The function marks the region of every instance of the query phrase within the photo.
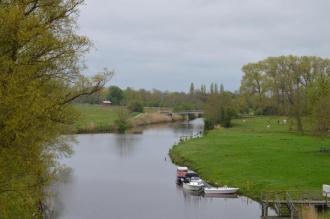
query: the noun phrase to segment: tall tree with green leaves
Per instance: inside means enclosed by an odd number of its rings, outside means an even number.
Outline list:
[[[213,81],[210,85],[210,94],[214,94],[215,92],[215,87]]]
[[[211,129],[216,125],[220,124],[222,126],[227,128],[231,126],[231,120],[233,119],[237,112],[237,108],[235,100],[235,95],[229,92],[223,92],[219,94],[212,94],[209,96],[207,101],[204,107],[205,115],[205,123],[206,129]]]
[[[47,197],[47,187],[57,175],[59,165],[57,161],[57,157],[70,154],[71,150],[63,134],[69,132],[70,128],[77,116],[70,104],[72,100],[84,94],[90,94],[102,88],[111,74],[108,70],[89,79],[81,74],[82,65],[79,58],[90,48],[90,42],[86,37],[76,34],[75,20],[78,10],[78,6],[82,4],[83,0],[56,0],[52,1],[40,0],[9,0],[0,2],[0,156],[0,218],[42,218],[46,209],[44,205]]]
[[[107,98],[109,100],[113,103],[112,104],[116,105],[120,105],[122,102],[124,97],[124,93],[123,93],[122,89],[116,86],[111,86],[108,91]]]
[[[193,95],[195,92],[195,87],[193,81],[190,85],[190,90],[189,91],[190,95]]]
[[[224,90],[224,86],[221,82],[220,89],[220,91],[218,92],[222,93],[226,90]]]
[[[200,90],[202,94],[206,94],[207,92],[206,86],[203,84],[202,83],[201,88]]]
[[[214,86],[214,91],[217,95],[219,92],[219,88],[217,83],[215,83]]]
[[[291,56],[270,57],[257,63],[251,63],[244,66],[243,69],[244,74],[241,85],[241,94],[245,96],[249,105],[256,106],[265,110],[265,107],[276,107],[281,113],[285,113],[296,121],[297,130],[303,131],[303,117],[313,114],[316,115],[323,115],[324,118],[327,118],[324,108],[328,106],[328,85],[330,64],[330,60],[311,56]],[[326,129],[328,125],[319,120],[321,125],[320,129]]]

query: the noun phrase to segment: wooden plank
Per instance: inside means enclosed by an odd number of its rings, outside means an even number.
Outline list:
[[[275,216],[266,216],[261,218],[266,219],[291,219],[291,217],[287,217]]]
[[[328,203],[324,200],[292,200],[291,202],[294,204],[325,204]],[[286,204],[287,202],[287,200],[265,200],[262,202],[274,203],[278,202],[276,203]]]

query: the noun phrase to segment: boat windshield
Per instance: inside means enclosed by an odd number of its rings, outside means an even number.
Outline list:
[[[190,178],[197,177],[199,178],[198,174],[194,173],[188,173],[187,172],[186,177]]]

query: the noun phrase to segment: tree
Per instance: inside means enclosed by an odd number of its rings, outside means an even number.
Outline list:
[[[190,95],[193,95],[195,93],[195,89],[193,81],[190,85],[190,92],[189,90]]]
[[[321,105],[327,106],[327,89],[322,89],[328,86],[326,81],[329,76],[330,60],[317,57],[301,56],[303,57],[293,56],[282,56],[278,57],[270,57],[257,63],[246,64],[243,68],[244,75],[242,80],[240,92],[246,97],[246,101],[249,106],[254,106],[259,109],[264,113],[269,109],[275,109],[279,112],[287,115],[295,119],[297,130],[302,132],[303,128],[303,117],[311,114],[317,106],[321,109]]]
[[[211,129],[216,125],[219,124],[226,128],[231,126],[231,122],[232,118],[236,115],[236,108],[237,108],[234,100],[235,98],[233,94],[229,92],[222,92],[224,93],[210,95],[204,108],[205,114],[206,128]]]
[[[108,79],[112,72],[105,71],[91,78],[84,77],[80,72],[82,67],[80,59],[81,55],[89,49],[90,43],[88,39],[75,33],[75,15],[82,0],[67,0],[45,1],[37,0],[23,1],[9,0],[0,2],[0,144],[0,218],[42,218],[45,210],[44,206],[47,195],[47,188],[58,175],[59,167],[56,157],[71,154],[71,150],[63,133],[69,133],[77,116],[70,103],[79,96],[93,93],[101,89]]]
[[[224,86],[221,82],[220,89],[220,93],[223,93],[224,91]]]
[[[220,92],[219,91],[218,84],[216,82],[214,85],[214,91],[216,94]]]
[[[328,132],[330,129],[330,72],[324,72],[321,71],[316,77],[314,81],[309,86],[308,91],[308,95],[310,99],[309,106],[311,110],[312,116],[313,121],[315,121],[314,126],[314,130],[318,132]],[[326,62],[326,60],[322,62]]]
[[[121,104],[124,97],[124,93],[123,92],[119,87],[115,86],[111,86],[110,88],[109,86],[109,91],[107,95],[107,99],[111,101],[112,103],[112,104],[116,105],[120,105]]]
[[[129,118],[129,113],[127,109],[123,108],[119,108],[116,113],[117,113],[117,118],[114,123],[115,123],[117,129],[119,133],[125,133],[126,130],[131,126],[128,120]]]
[[[206,88],[206,87],[203,83],[201,86],[201,92],[202,94],[206,94],[207,93]]]
[[[214,83],[212,82],[210,86],[210,93],[213,94],[215,93]]]
[[[265,94],[266,90],[265,85],[266,84],[265,79],[265,74],[260,63],[255,63],[257,64],[252,63],[254,64],[248,64],[244,66],[243,66],[242,70],[244,74],[241,83],[240,92],[244,94],[248,100],[248,102],[251,108],[260,113],[262,113],[263,109],[263,108],[266,104],[265,103]]]
[[[133,102],[129,103],[128,108],[131,112],[138,112],[142,113],[144,111],[144,107],[142,103],[138,101],[131,101]]]

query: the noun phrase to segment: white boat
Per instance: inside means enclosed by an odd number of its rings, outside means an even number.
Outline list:
[[[214,187],[204,188],[204,193],[207,194],[232,194],[236,193],[239,189],[240,188],[233,188],[225,186],[223,187]]]
[[[184,167],[178,166],[177,168],[177,172],[188,172],[188,167]]]
[[[183,184],[183,188],[189,190],[194,191],[198,191],[202,190],[205,185],[204,184],[202,181],[203,180],[195,180],[197,181],[193,181],[186,183]]]

